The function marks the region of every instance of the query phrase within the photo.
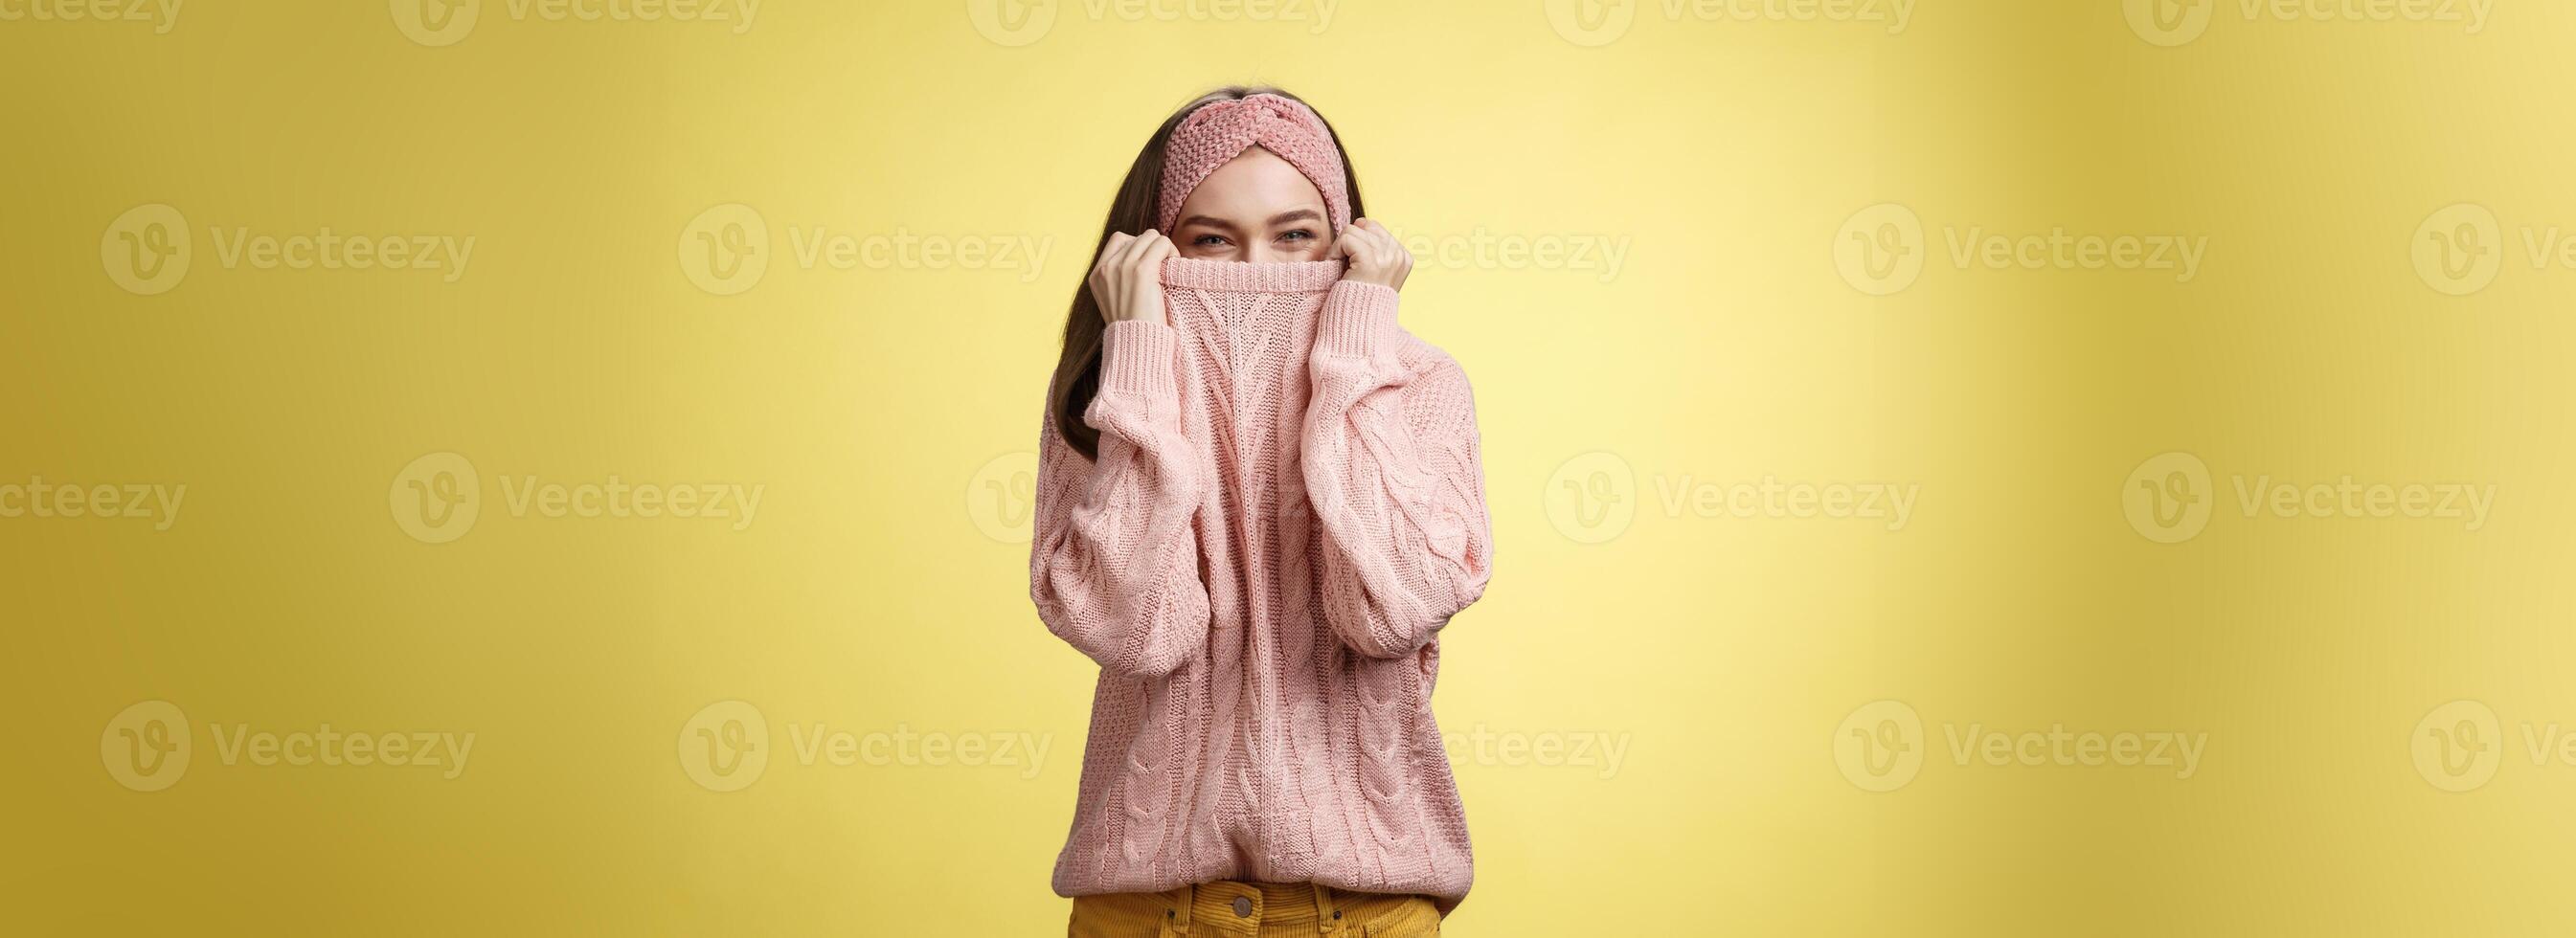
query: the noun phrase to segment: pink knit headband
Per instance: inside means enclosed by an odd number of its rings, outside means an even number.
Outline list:
[[[1187,116],[1168,141],[1159,195],[1157,230],[1170,234],[1188,195],[1211,173],[1256,144],[1283,158],[1314,183],[1325,200],[1333,230],[1337,233],[1351,221],[1344,165],[1330,131],[1314,111],[1302,103],[1273,94],[1263,93],[1206,104]]]

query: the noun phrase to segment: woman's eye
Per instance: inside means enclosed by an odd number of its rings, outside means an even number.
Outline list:
[[[1192,239],[1193,246],[1208,247],[1220,246],[1226,243],[1225,239],[1221,236],[1209,234],[1202,234]]]
[[[1315,237],[1312,232],[1302,229],[1288,231],[1280,237],[1284,240],[1311,240]]]

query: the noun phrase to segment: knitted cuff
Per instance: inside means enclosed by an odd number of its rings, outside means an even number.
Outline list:
[[[1399,331],[1396,322],[1398,293],[1395,289],[1382,285],[1343,280],[1331,288],[1318,319],[1316,348],[1319,354],[1356,358],[1369,358],[1393,352]]]
[[[1178,334],[1169,324],[1144,320],[1122,320],[1107,324],[1104,331],[1100,391],[1105,392],[1126,391],[1151,398],[1168,399],[1177,397],[1174,367]]]

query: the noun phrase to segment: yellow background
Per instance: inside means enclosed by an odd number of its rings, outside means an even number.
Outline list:
[[[1921,2],[1907,24],[1694,15],[1632,0],[1625,31],[1559,30],[1541,3],[1344,2],[1265,23],[1239,7],[1162,5],[1173,21],[1055,0],[1039,34],[995,32],[961,4],[763,2],[751,24],[559,20],[489,0],[461,42],[414,42],[385,3],[192,3],[170,24],[1,20],[0,480],[187,485],[168,531],[133,519],[0,517],[1,674],[12,722],[0,894],[21,934],[1056,934],[1068,908],[1046,885],[1071,812],[1094,669],[1036,621],[1006,492],[1031,449],[1064,310],[1117,177],[1168,109],[1215,84],[1273,81],[1310,99],[1345,135],[1373,213],[1410,235],[1624,243],[1619,271],[1420,261],[1401,318],[1462,361],[1476,384],[1497,553],[1492,589],[1450,629],[1438,703],[1476,842],[1476,889],[1448,926],[1455,934],[2564,934],[2576,766],[2525,749],[2576,724],[2567,672],[2571,269],[2531,265],[2523,241],[2576,229],[2561,97],[2576,80],[2576,7],[2498,0],[2486,25],[2246,16],[2228,0],[2187,43],[2151,44],[2114,2]],[[226,267],[210,232],[305,233],[476,237],[464,273]],[[2246,515],[2234,480],[2337,481],[2495,486],[2489,521]],[[764,486],[756,521],[510,514],[503,479],[599,482]],[[2206,237],[2199,272],[1957,266],[1946,236],[2071,232]],[[474,732],[466,770],[220,762],[213,732]],[[2207,734],[2198,769],[1957,761],[1947,733],[2069,731]],[[799,764],[790,727],[1044,738],[1037,766]],[[1762,481],[1918,485],[1909,523],[1673,511],[1665,493]],[[836,233],[1037,240],[1050,250],[1034,272],[935,262],[801,267],[789,236],[817,225]],[[2463,201],[2500,219],[2501,271],[2469,296],[2444,296],[2408,258],[2423,220]],[[2168,450],[2205,460],[2213,515],[2196,538],[2157,544],[2123,519],[2132,468]],[[480,520],[449,544],[410,537],[388,497],[414,458],[450,451],[479,470]],[[121,710],[158,699],[184,710],[195,748],[186,776],[159,792],[129,791],[101,740]],[[1921,774],[1893,792],[1864,791],[1834,753],[1845,715],[1884,698],[1920,713]],[[1921,218],[1920,278],[1875,298],[1836,273],[1844,220],[1887,201]],[[121,290],[101,243],[121,213],[160,203],[190,223],[192,267],[158,296]],[[770,763],[746,790],[711,792],[683,764],[693,714],[735,699],[766,717]],[[763,220],[769,267],[738,296],[701,289],[680,260],[693,217],[738,202]],[[2492,781],[2448,793],[2409,756],[2428,711],[2459,698],[2497,714]],[[1478,726],[1502,738],[1616,740],[1618,766],[1473,752]],[[1549,511],[1601,466],[1634,517],[1611,531]]]

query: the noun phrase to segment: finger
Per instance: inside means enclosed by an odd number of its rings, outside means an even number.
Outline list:
[[[1157,230],[1149,229],[1137,238],[1127,259],[1131,269],[1146,272],[1153,272],[1153,265],[1159,264],[1160,257],[1170,252],[1171,241]]]
[[[1360,258],[1361,240],[1352,236],[1358,230],[1347,225],[1333,241],[1328,250],[1328,259],[1340,259],[1344,258],[1356,260]]]
[[[1159,290],[1165,260],[1175,255],[1175,251],[1168,238],[1158,238],[1141,245],[1136,254],[1133,274],[1139,290]]]
[[[1104,268],[1112,268],[1134,241],[1134,236],[1121,232],[1112,234],[1101,250],[1098,266]]]
[[[1347,243],[1352,256],[1357,259],[1374,259],[1381,249],[1380,240],[1376,234],[1355,223],[1350,226],[1346,226],[1336,244]]]
[[[1142,261],[1158,270],[1162,261],[1175,255],[1177,251],[1176,245],[1166,236],[1155,234],[1149,243],[1142,247]]]
[[[1372,242],[1378,244],[1381,250],[1394,249],[1396,240],[1390,231],[1374,219],[1362,219],[1354,224],[1367,232]]]
[[[1395,262],[1395,256],[1402,252],[1391,240],[1380,234],[1372,234],[1370,248],[1374,263],[1381,267],[1389,267]]]

